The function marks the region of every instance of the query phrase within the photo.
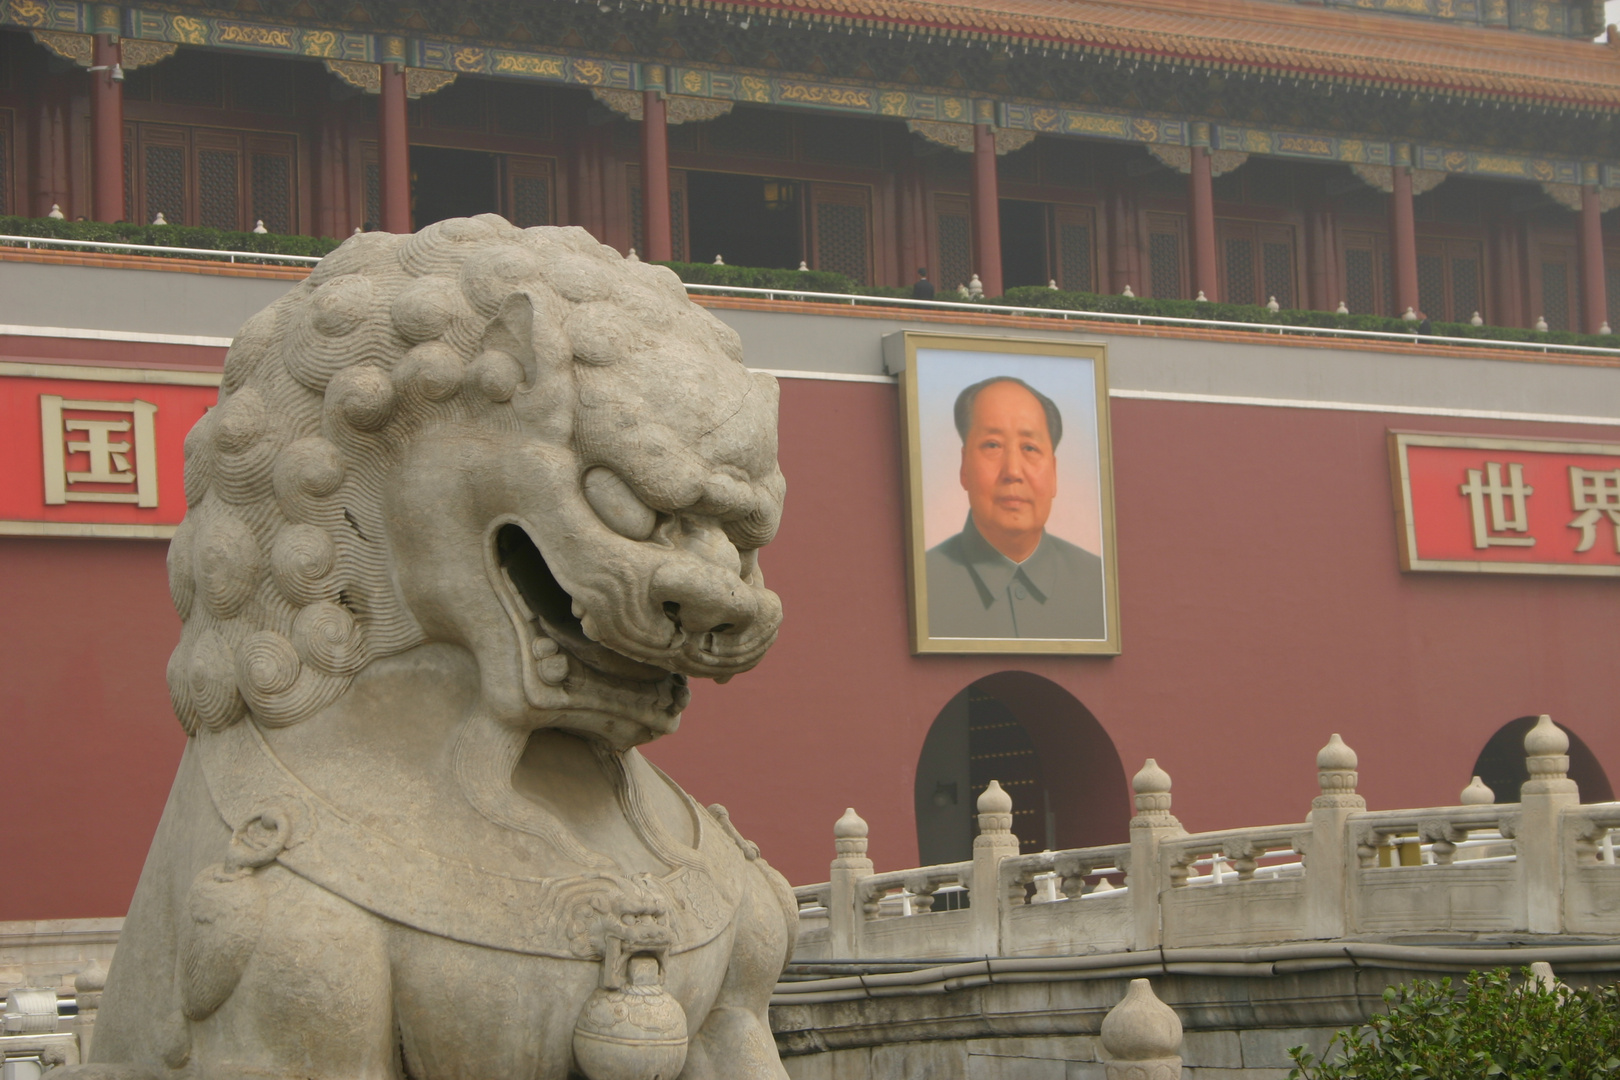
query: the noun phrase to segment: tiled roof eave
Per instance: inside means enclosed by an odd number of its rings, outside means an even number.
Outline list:
[[[1468,67],[1313,50],[1295,45],[1269,45],[1240,39],[1160,33],[1132,28],[973,9],[920,4],[847,0],[852,5],[865,3],[862,10],[771,0],[667,0],[671,3],[740,14],[761,13],[859,30],[916,33],[977,42],[1011,44],[1114,56],[1143,62],[1204,67],[1302,81],[1329,82],[1465,98],[1488,98],[1536,107],[1620,112],[1620,57],[1615,60],[1616,80],[1596,82],[1519,73],[1492,73],[1476,56],[1474,65]]]

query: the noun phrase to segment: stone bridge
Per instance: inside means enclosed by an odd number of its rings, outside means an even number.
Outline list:
[[[1582,804],[1568,770],[1568,737],[1545,715],[1525,738],[1528,774],[1518,803],[1498,804],[1477,777],[1454,806],[1370,811],[1357,793],[1357,755],[1335,734],[1317,756],[1320,793],[1303,822],[1188,834],[1171,813],[1171,779],[1151,758],[1133,778],[1135,808],[1128,844],[1020,855],[1009,796],[993,781],[977,802],[979,831],[970,861],[877,874],[866,854],[868,828],[852,808],[835,824],[830,881],[797,888],[802,930],[797,953],[773,1000],[773,1028],[794,1080],[919,1077],[1035,1080],[1104,1077],[1099,1025],[1133,978],[1148,977],[1186,1025],[1182,1054],[1190,1077],[1279,1078],[1286,1075],[1290,1045],[1322,1049],[1333,1030],[1361,1022],[1380,1006],[1383,987],[1412,978],[1545,961],[1570,982],[1611,981],[1620,969],[1620,872],[1613,853],[1620,803]]]

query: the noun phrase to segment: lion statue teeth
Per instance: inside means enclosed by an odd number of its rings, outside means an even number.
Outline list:
[[[440,222],[410,236],[353,236],[283,298],[248,322],[228,353],[219,402],[185,440],[187,515],[169,549],[170,590],[184,629],[167,671],[175,711],[190,738],[110,971],[86,1077],[501,1078],[628,1080],[784,1077],[765,1018],[770,992],[793,947],[798,915],[791,892],[718,808],[701,808],[634,749],[675,729],[696,677],[724,681],[760,662],[781,624],[781,603],[763,584],[757,553],[775,534],[786,488],[776,462],[776,382],[745,368],[737,335],[692,302],[669,270],[626,261],[579,229],[520,229],[493,215]]]

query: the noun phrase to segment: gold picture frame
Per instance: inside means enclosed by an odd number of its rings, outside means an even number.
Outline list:
[[[1106,352],[1103,343],[976,336],[902,330],[885,339],[886,366],[898,375],[903,445],[908,598],[913,654],[1116,654],[1122,651]],[[977,526],[998,498],[985,480],[972,480],[977,495],[970,493],[964,450],[969,437],[957,415],[979,424],[974,388],[1007,381],[1022,383],[1032,406],[1058,425],[1059,438],[1050,442],[1053,492],[1022,517],[1024,534],[1037,528],[1034,550],[1020,561],[996,548],[995,520]]]

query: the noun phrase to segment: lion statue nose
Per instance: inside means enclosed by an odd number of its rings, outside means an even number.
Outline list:
[[[769,617],[762,602],[764,591],[745,584],[740,577],[719,566],[695,558],[678,556],[665,561],[652,575],[650,593],[653,603],[661,606],[666,616],[690,637],[711,634],[745,635],[756,629],[763,617]]]

